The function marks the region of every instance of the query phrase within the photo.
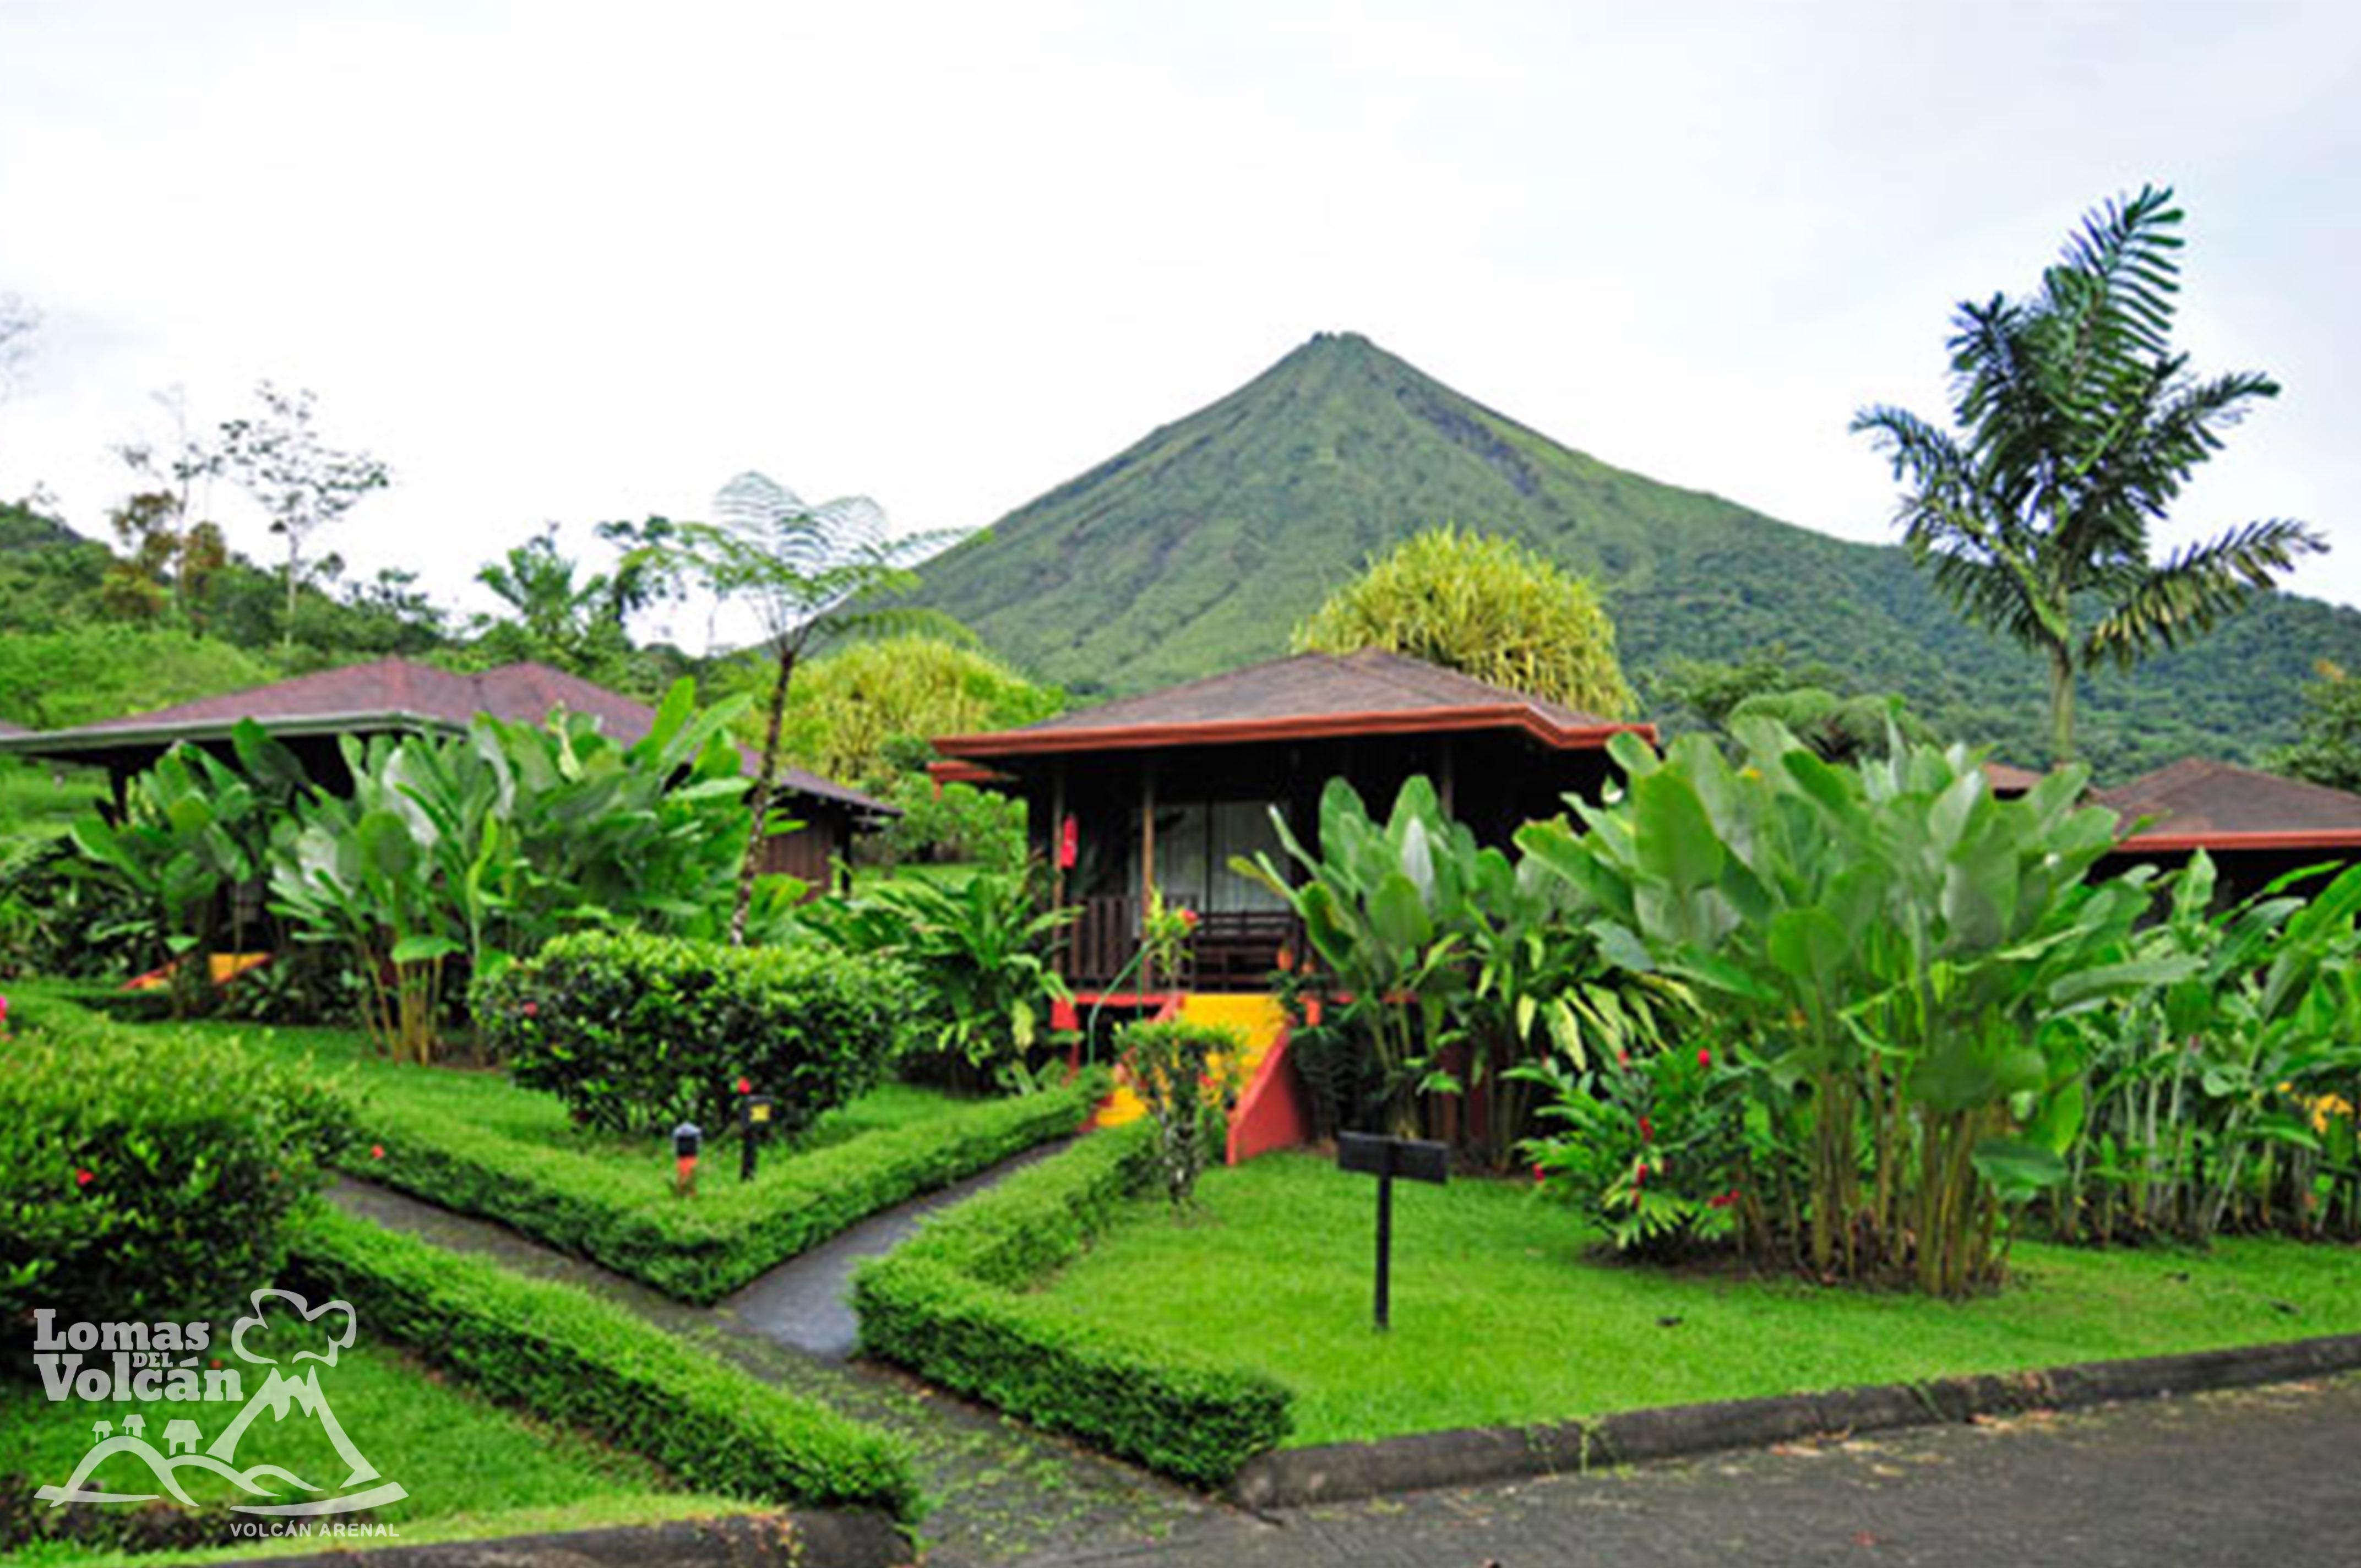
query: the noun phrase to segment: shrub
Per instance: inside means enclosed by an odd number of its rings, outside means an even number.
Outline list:
[[[1553,1094],[1539,1114],[1563,1128],[1556,1135],[1528,1140],[1522,1146],[1549,1196],[1570,1204],[1609,1236],[1616,1250],[1655,1260],[1675,1259],[1701,1241],[1730,1235],[1736,1228],[1746,1168],[1742,1076],[1706,1047],[1674,1046],[1618,1056],[1587,1071],[1570,1072],[1559,1059],[1512,1069]]]
[[[635,934],[588,933],[552,941],[535,957],[478,982],[473,1000],[478,1029],[495,1055],[508,1061],[518,1084],[555,1092],[580,1123],[614,1133],[662,1130],[685,1118],[712,1131],[730,1124],[741,1077],[774,1099],[774,1127],[786,1136],[875,1084],[896,1052],[916,996],[907,970],[889,960],[817,947],[733,948],[714,943]]]
[[[169,958],[162,930],[148,902],[116,878],[88,865],[70,837],[60,834],[34,841],[0,845],[0,979],[26,976],[95,978],[141,972]]]
[[[1197,1178],[1224,1149],[1228,1114],[1238,1098],[1244,1036],[1235,1029],[1177,1019],[1130,1024],[1118,1033],[1117,1045],[1156,1131],[1155,1170],[1167,1200],[1176,1207],[1191,1201]]]
[[[1145,1122],[1093,1136],[931,1220],[912,1241],[855,1274],[854,1295],[864,1352],[908,1365],[933,1380],[1046,1428],[1072,1433],[1184,1480],[1209,1486],[1225,1482],[1249,1457],[1277,1445],[1290,1430],[1289,1394],[1267,1376],[1224,1367],[1192,1352],[1148,1344],[1071,1316],[1053,1302],[1019,1290],[1078,1254],[1131,1195],[1154,1178],[1154,1128]]]
[[[1026,860],[1026,808],[1024,801],[960,782],[939,784],[922,773],[896,779],[887,797],[901,812],[878,831],[862,839],[860,848],[878,864],[976,862],[986,871],[1007,872],[1021,871]]]
[[[568,1150],[519,1141],[481,1129],[369,1108],[363,1123],[382,1156],[352,1161],[357,1173],[461,1212],[483,1215],[694,1304],[709,1304],[776,1266],[887,1207],[958,1180],[1075,1128],[1106,1087],[1103,1071],[1047,1093],[964,1106],[911,1125],[875,1132],[807,1153],[767,1156],[756,1183],[711,1182],[693,1204],[663,1198],[662,1167],[592,1161]]]
[[[126,1319],[227,1306],[273,1276],[284,1255],[283,1223],[293,1203],[320,1184],[322,1168],[349,1136],[348,1116],[332,1089],[254,1061],[231,1044],[194,1040],[159,1052],[134,1032],[58,998],[35,992],[19,1000],[0,1066],[0,1319],[13,1319],[35,1306],[56,1307],[65,1318]]]
[[[907,1454],[896,1441],[810,1400],[762,1383],[619,1307],[568,1285],[519,1276],[490,1261],[444,1250],[324,1207],[306,1216],[296,1238],[295,1266],[307,1282],[351,1302],[363,1321],[495,1398],[584,1430],[653,1459],[689,1487],[803,1504],[875,1507],[906,1519],[915,1514],[918,1494]]]

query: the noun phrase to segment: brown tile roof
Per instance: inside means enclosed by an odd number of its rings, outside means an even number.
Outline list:
[[[937,749],[954,759],[1268,739],[1485,729],[1521,729],[1559,749],[1598,748],[1614,733],[1629,730],[1653,737],[1653,726],[1610,721],[1388,652],[1368,649],[1348,655],[1304,652],[1052,718],[1021,729],[938,740]]]
[[[1990,788],[1997,796],[2010,796],[2023,795],[2040,782],[2045,775],[2040,772],[1996,761],[1988,761],[1982,765]]]
[[[172,740],[225,734],[241,719],[251,718],[268,728],[299,726],[316,734],[352,727],[357,732],[411,728],[464,728],[478,712],[513,722],[539,724],[558,707],[596,718],[603,733],[627,745],[649,733],[656,710],[565,671],[534,663],[521,663],[464,674],[398,658],[315,672],[264,685],[57,731],[18,737],[7,749],[27,755],[63,755],[105,749],[110,739],[154,738],[159,751]],[[782,788],[873,814],[891,815],[892,808],[859,792],[800,769],[782,769]]]
[[[2342,847],[2361,843],[2361,796],[2210,759],[2187,758],[2093,795],[2093,800],[2116,811],[2127,829],[2144,817],[2156,819],[2125,841],[2127,847],[2150,849]]]

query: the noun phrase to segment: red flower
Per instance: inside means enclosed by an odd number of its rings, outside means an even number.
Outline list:
[[[1631,1058],[1628,1050],[1618,1050],[1617,1058],[1619,1066],[1629,1067],[1631,1063]]]
[[[1709,1207],[1719,1209],[1727,1208],[1734,1204],[1739,1199],[1739,1193],[1735,1189],[1711,1198],[1707,1201]]]
[[[94,1173],[87,1168],[77,1168],[75,1179],[79,1187],[87,1187],[94,1179]]]
[[[1642,1163],[1634,1168],[1632,1184],[1636,1190],[1644,1185],[1648,1168],[1645,1163]]]
[[[537,1015],[537,1002],[529,999],[522,1004],[522,1011],[524,1016],[533,1017]]]
[[[1652,1122],[1644,1113],[1638,1117],[1639,1131],[1644,1142],[1653,1140],[1653,1133]]]
[[[1543,1167],[1536,1163],[1532,1168],[1532,1179],[1537,1183],[1543,1182],[1546,1179]]]
[[[1709,1049],[1702,1047],[1698,1050],[1697,1057],[1698,1065],[1702,1068],[1709,1068],[1711,1064],[1711,1053]]]
[[[736,1084],[737,1091],[741,1095],[746,1095],[752,1092],[751,1079],[745,1076],[741,1076],[738,1080]]]
[[[1199,915],[1192,909],[1183,907],[1179,914],[1184,928],[1193,930],[1199,923]]]
[[[385,1155],[384,1146],[380,1144],[372,1144],[370,1151],[371,1159],[382,1159]]]

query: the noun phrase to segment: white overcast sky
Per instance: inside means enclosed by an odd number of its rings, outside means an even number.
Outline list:
[[[108,446],[168,430],[149,394],[177,385],[200,425],[241,411],[257,378],[316,389],[327,435],[387,459],[397,481],[321,541],[363,569],[409,563],[456,600],[480,562],[555,521],[577,543],[600,518],[700,514],[722,480],[755,466],[814,499],[865,491],[910,529],[982,525],[1261,370],[1317,329],[1356,329],[1464,391],[1602,459],[1852,538],[1886,538],[1894,486],[1846,419],[1872,400],[1939,411],[1945,322],[1960,297],[2026,289],[2083,209],[2150,179],[2176,184],[2191,217],[2181,341],[2202,369],[2266,368],[2287,385],[2184,499],[2175,538],[2257,515],[2307,518],[2337,544],[2296,587],[2361,603],[2361,7],[2345,4],[1561,4],[1282,5],[498,4],[0,0],[0,282],[47,317],[0,421],[0,495],[44,485],[89,534],[126,489]],[[221,497],[236,543],[269,559],[260,524]]]

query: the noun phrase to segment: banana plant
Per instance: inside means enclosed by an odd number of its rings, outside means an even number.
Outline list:
[[[150,905],[174,965],[175,1012],[184,1013],[204,1003],[212,989],[210,956],[225,936],[232,951],[245,947],[243,907],[235,890],[262,875],[274,823],[305,781],[292,756],[248,719],[233,731],[232,743],[245,773],[200,748],[177,745],[131,783],[119,819],[88,814],[71,827],[71,839],[85,860],[111,873]]]
[[[1956,1295],[1998,1278],[2001,1211],[2064,1174],[2052,1147],[2032,1134],[2050,1129],[2051,1023],[2176,971],[2168,965],[2114,960],[2147,896],[2136,882],[2084,887],[2086,874],[2114,840],[2112,817],[2077,805],[2083,776],[2061,771],[2015,801],[1997,800],[1970,753],[1894,743],[1888,755],[1843,768],[1823,761],[1774,723],[1741,720],[1733,759],[1701,737],[1683,738],[1661,758],[1630,737],[1612,746],[1629,784],[1610,803],[1570,802],[1582,821],[1529,824],[1517,841],[1533,861],[1578,890],[1592,911],[1601,950],[1630,969],[1673,976],[1712,1001],[1757,1079],[1776,1146],[1791,1151],[1804,1191],[1759,1206],[1766,1225],[1789,1213],[1801,1262],[1826,1277],[1911,1273],[1923,1289]]]
[[[449,779],[431,739],[376,737],[366,744],[346,736],[341,748],[354,784],[350,796],[322,795],[302,806],[283,852],[274,858],[271,878],[275,909],[307,940],[342,942],[366,980],[367,1023],[382,1047],[397,1061],[431,1061],[440,1019],[447,960],[467,951],[462,916],[438,883],[435,851],[445,840],[439,812],[426,804]]]
[[[1470,987],[1467,947],[1478,860],[1471,832],[1444,817],[1432,783],[1418,775],[1404,783],[1383,826],[1372,819],[1360,795],[1342,779],[1331,779],[1322,795],[1317,853],[1302,845],[1277,810],[1271,817],[1284,852],[1305,875],[1292,883],[1266,852],[1232,860],[1232,869],[1270,889],[1291,906],[1342,996],[1345,1025],[1365,1036],[1383,1078],[1381,1116],[1389,1131],[1402,1135],[1417,1132],[1421,1092],[1460,1088],[1441,1068],[1450,1003]]]

